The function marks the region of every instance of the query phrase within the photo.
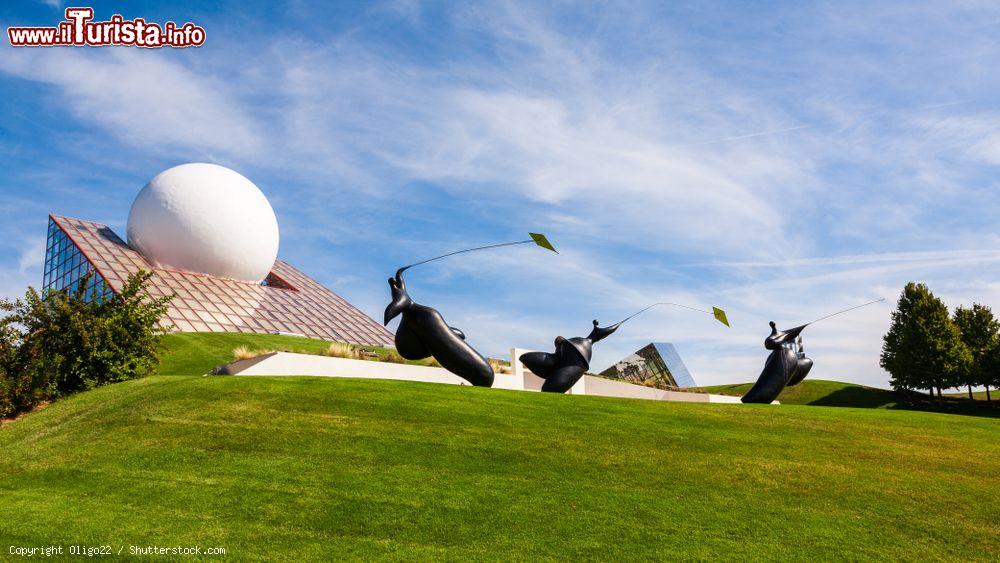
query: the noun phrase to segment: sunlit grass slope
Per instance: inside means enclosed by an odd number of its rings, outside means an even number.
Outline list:
[[[1000,472],[1000,425],[995,419],[888,410],[671,403],[529,393],[429,384],[369,380],[184,376],[151,378],[118,384],[70,397],[0,429],[0,538],[10,545],[86,544],[223,546],[236,559],[330,560],[336,558],[466,559],[789,558],[808,560],[846,559],[987,560],[1000,552],[1000,504],[995,501],[995,478]]]

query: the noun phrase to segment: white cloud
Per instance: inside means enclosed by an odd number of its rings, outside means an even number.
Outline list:
[[[48,83],[58,88],[61,103],[80,120],[97,125],[128,144],[137,143],[152,151],[181,148],[200,152],[209,160],[212,153],[250,158],[262,148],[261,132],[254,115],[244,109],[237,90],[219,79],[198,72],[158,52],[121,48],[77,50],[67,49],[22,49],[0,48],[0,70],[24,79]]]
[[[41,270],[44,262],[46,246],[46,239],[43,237],[32,237],[27,239],[26,244],[21,254],[18,264],[18,272],[21,274],[36,273]]]
[[[339,176],[369,192],[417,181],[430,181],[468,197],[476,191],[487,201],[522,199],[536,202],[536,215],[550,214],[588,225],[605,240],[646,240],[652,246],[694,252],[746,253],[768,248],[763,242],[783,236],[787,214],[782,211],[795,199],[776,197],[777,190],[804,182],[811,164],[807,155],[795,154],[796,141],[781,138],[801,131],[768,104],[730,94],[730,90],[701,91],[709,79],[685,83],[694,71],[684,68],[682,78],[660,69],[620,69],[611,61],[576,56],[569,40],[517,18],[501,18],[470,22],[501,38],[529,44],[544,55],[538,63],[532,51],[493,69],[472,62],[434,67],[392,61],[354,44],[308,45],[287,42],[276,49],[275,58],[288,62],[280,81],[291,104],[284,116],[288,138],[285,147],[305,156],[305,166]]]
[[[1000,261],[1000,250],[953,250],[949,251],[903,252],[825,257],[798,257],[785,260],[749,262],[713,262],[690,264],[686,266],[707,266],[737,268],[783,268],[809,266],[830,266],[901,262],[919,262],[929,265],[939,264],[943,262],[952,263],[956,260],[969,261],[976,263],[983,261]]]
[[[15,268],[5,265],[0,266],[0,298],[15,299],[22,297],[28,285],[40,288],[45,248],[45,238],[39,237],[28,237],[17,241],[16,252],[17,256]]]
[[[935,118],[924,118],[915,120],[915,124],[923,129],[926,135],[942,152],[947,151],[993,166],[1000,166],[1000,113],[985,112],[976,114],[957,115]]]

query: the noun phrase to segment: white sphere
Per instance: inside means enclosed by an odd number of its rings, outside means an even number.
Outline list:
[[[279,243],[279,230],[274,212],[264,194],[247,178],[227,167],[204,163],[188,163],[165,170],[152,179],[137,195],[129,214],[127,228],[128,244],[157,267],[180,270],[250,282],[260,282],[268,275],[276,259]]]

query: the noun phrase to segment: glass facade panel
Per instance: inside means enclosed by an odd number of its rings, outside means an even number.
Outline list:
[[[653,386],[664,389],[696,386],[695,381],[673,345],[669,343],[651,343],[616,363],[601,373],[602,376],[624,380],[632,383]]]
[[[653,345],[656,349],[674,380],[677,386],[682,387],[695,387],[696,384],[692,376],[673,344],[669,343],[654,343]]]
[[[46,266],[44,286],[63,287],[79,273],[67,266],[74,255],[78,255],[80,272],[94,268],[88,258],[100,267],[102,289],[120,290],[129,275],[141,269],[152,272],[148,291],[152,295],[175,295],[161,324],[177,330],[273,333],[279,331],[297,333],[316,338],[371,345],[391,345],[394,337],[383,326],[319,283],[282,260],[276,260],[271,273],[262,284],[248,283],[193,273],[156,268],[105,225],[62,216],[53,216],[56,233],[50,223],[49,257],[58,268]],[[88,255],[83,256],[72,241],[76,240]]]
[[[88,301],[92,299],[103,300],[114,295],[111,288],[78,247],[54,221],[51,217],[49,221],[42,289],[43,293],[49,290],[59,291],[64,289],[72,292],[77,289],[81,281],[88,273],[92,274],[87,284],[84,299]]]

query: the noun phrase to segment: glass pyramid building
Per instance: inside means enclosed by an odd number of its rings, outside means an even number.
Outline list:
[[[672,343],[651,343],[616,363],[604,371],[600,375],[607,377],[624,380],[636,384],[651,385],[662,389],[672,388],[695,387],[696,383]]]
[[[380,324],[322,285],[284,261],[277,260],[265,280],[259,284],[155,267],[104,224],[50,214],[43,282],[43,289],[75,289],[86,274],[91,273],[87,294],[106,299],[120,291],[129,276],[141,269],[153,273],[147,291],[152,296],[175,295],[161,324],[180,332],[284,333],[365,345],[392,345],[393,335]]]

